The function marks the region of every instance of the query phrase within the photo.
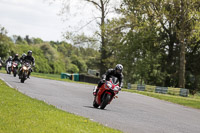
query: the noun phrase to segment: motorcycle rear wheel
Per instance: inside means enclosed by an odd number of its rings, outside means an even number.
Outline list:
[[[103,100],[100,106],[100,109],[104,109],[107,105],[109,102],[111,98],[111,95],[109,94],[105,94],[103,98]]]

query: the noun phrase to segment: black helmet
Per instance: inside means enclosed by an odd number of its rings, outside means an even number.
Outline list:
[[[27,56],[32,56],[32,51],[30,49],[27,54]]]
[[[18,57],[20,55],[16,54],[15,53],[15,57]]]
[[[25,57],[27,55],[24,53],[23,52],[22,57]]]
[[[117,64],[115,68],[115,71],[119,74],[121,74],[123,70],[123,66],[121,64]]]

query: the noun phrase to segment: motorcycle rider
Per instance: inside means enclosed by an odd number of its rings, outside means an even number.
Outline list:
[[[123,86],[123,76],[122,72],[123,70],[123,66],[121,64],[117,64],[115,67],[115,69],[108,69],[106,73],[102,75],[102,78],[99,82],[97,88],[96,86],[93,92],[93,95],[96,96],[100,87],[104,84],[106,80],[109,80],[111,76],[113,76],[117,77],[119,81],[119,85],[120,89],[119,89],[120,91]]]
[[[12,61],[13,63],[15,61],[20,62],[19,57],[18,59],[18,54],[15,54],[15,56]]]
[[[18,66],[20,62],[20,61],[18,57],[20,55],[16,54],[15,54],[14,58],[12,60],[12,66],[14,61],[15,62],[17,63],[17,68],[18,70]],[[12,69],[13,71],[13,68]]]
[[[24,63],[28,62],[29,63],[34,67],[35,65],[35,60],[33,56],[32,57],[32,52],[30,49],[27,53],[27,57],[26,55],[22,61]],[[32,68],[29,70],[29,72],[27,76],[29,78],[32,71],[33,71]]]
[[[24,52],[20,58],[20,59],[21,64],[26,56],[26,54]]]
[[[12,56],[8,56],[10,57],[6,60],[6,63],[10,61],[12,61]]]
[[[3,63],[2,59],[1,61],[1,56],[0,58],[0,63]]]
[[[0,64],[0,69],[1,71],[1,67],[3,66],[3,61],[1,60],[1,56],[0,58],[0,62],[1,66]]]
[[[8,73],[8,62],[11,62],[10,64],[12,64],[12,60],[12,56],[8,56],[10,57],[6,60],[5,65],[6,63],[5,68],[5,69]]]

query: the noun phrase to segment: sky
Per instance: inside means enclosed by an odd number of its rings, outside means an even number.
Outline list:
[[[86,35],[92,36],[94,32],[98,31],[97,20],[93,19],[99,17],[100,14],[92,4],[87,2],[83,2],[82,0],[0,0],[0,26],[5,27],[8,32],[8,36],[17,35],[24,37],[29,34],[29,37],[40,38],[45,41],[60,41],[64,40],[63,33],[68,32],[72,32],[75,34],[79,34],[83,33]],[[113,0],[112,6],[116,6],[115,5],[119,0]],[[64,13],[61,13],[61,9],[65,9]],[[63,1],[64,1],[69,4],[64,4]],[[87,25],[92,19],[93,21]]]
[[[59,15],[62,7],[63,7],[63,3],[61,1],[57,0],[56,2],[52,2],[49,0],[0,0],[0,24],[3,28],[4,26],[8,32],[9,37],[10,36],[15,35],[19,35],[23,37],[24,37],[29,34],[29,37],[33,37],[35,38],[39,37],[45,41],[59,41],[63,40],[62,32],[63,33],[67,31],[75,31],[81,27],[86,21],[84,21],[90,19],[94,16],[88,16],[89,12],[86,11],[85,14],[81,13],[80,11],[75,13],[74,12],[76,9],[72,7],[75,6],[73,3],[71,4],[68,12],[63,15]],[[88,32],[92,32],[92,30],[84,29]],[[81,8],[83,7],[78,7]],[[91,29],[93,28],[88,28]]]

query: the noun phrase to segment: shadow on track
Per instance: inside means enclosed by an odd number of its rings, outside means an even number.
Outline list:
[[[92,106],[84,106],[82,107],[89,108],[99,110],[109,111],[111,110],[105,109],[95,108]]]

